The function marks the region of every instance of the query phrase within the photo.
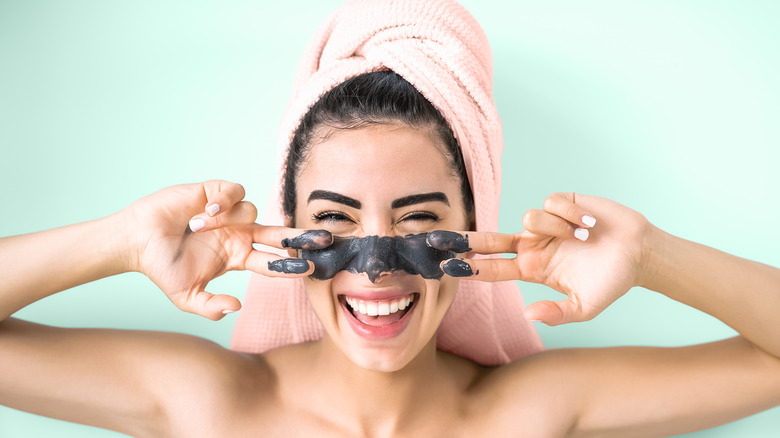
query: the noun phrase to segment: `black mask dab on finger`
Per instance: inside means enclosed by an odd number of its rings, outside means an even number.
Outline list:
[[[309,230],[297,236],[290,238],[286,238],[281,241],[281,246],[284,248],[311,250],[322,249],[332,244],[333,238],[332,234],[326,230]]]

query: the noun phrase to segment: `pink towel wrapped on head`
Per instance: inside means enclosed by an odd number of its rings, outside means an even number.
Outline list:
[[[477,231],[497,231],[501,180],[501,156],[503,145],[501,125],[492,96],[492,56],[486,36],[474,18],[460,5],[453,1],[385,0],[353,0],[344,4],[327,19],[316,33],[301,62],[294,86],[294,93],[281,124],[279,145],[282,157],[280,187],[284,177],[287,152],[294,133],[304,115],[319,98],[346,79],[365,73],[382,70],[392,70],[408,81],[439,110],[450,125],[461,147],[474,197]],[[492,283],[462,280],[455,298],[438,331],[437,340],[438,348],[485,365],[499,365],[542,350],[543,346],[534,328],[523,316],[523,300],[515,282]],[[301,280],[279,279],[253,274],[234,333],[231,348],[249,352],[262,352],[280,346],[320,339],[324,336],[324,330],[311,308]],[[265,211],[263,224],[284,224],[281,191],[274,191]]]

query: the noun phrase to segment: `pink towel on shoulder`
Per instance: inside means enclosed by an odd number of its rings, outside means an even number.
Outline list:
[[[319,98],[346,79],[371,71],[392,70],[414,85],[442,114],[451,126],[462,150],[475,201],[477,231],[497,231],[501,180],[501,156],[503,145],[501,125],[492,96],[492,55],[486,36],[474,18],[457,2],[446,0],[425,1],[413,0],[353,0],[346,3],[328,17],[316,33],[301,62],[294,86],[294,94],[281,123],[279,149],[282,157],[280,187],[271,196],[262,222],[266,224],[283,224],[281,183],[284,179],[285,160],[292,136],[305,113]],[[489,283],[463,280],[453,303],[442,323],[437,336],[438,348],[485,365],[500,365],[544,349],[535,328],[523,317],[523,300],[515,282]],[[321,339],[325,332],[311,308],[301,280],[275,279],[253,274],[234,331],[231,349],[250,352],[262,352],[279,346]]]

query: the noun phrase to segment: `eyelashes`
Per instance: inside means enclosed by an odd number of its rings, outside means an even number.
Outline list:
[[[425,212],[422,211],[418,212],[412,212],[402,217],[399,221],[426,221],[437,222],[441,219],[435,214],[430,212]]]
[[[348,222],[355,223],[357,222],[344,213],[337,211],[322,211],[313,214],[311,218],[313,222],[319,224],[323,223],[326,224]],[[415,211],[405,215],[397,222],[439,222],[440,220],[439,216],[431,212],[421,211]]]
[[[353,222],[355,221],[353,220],[343,213],[336,211],[322,211],[324,212],[319,212],[312,215],[312,221],[318,224],[323,223],[333,223],[346,221]]]

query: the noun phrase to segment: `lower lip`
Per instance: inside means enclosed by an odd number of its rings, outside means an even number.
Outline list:
[[[399,321],[388,325],[379,327],[365,324],[354,317],[348,307],[344,299],[339,300],[345,317],[354,331],[359,335],[365,338],[374,340],[379,339],[387,339],[395,337],[401,334],[410,322],[412,314],[417,306],[418,297],[416,298],[411,307]]]

